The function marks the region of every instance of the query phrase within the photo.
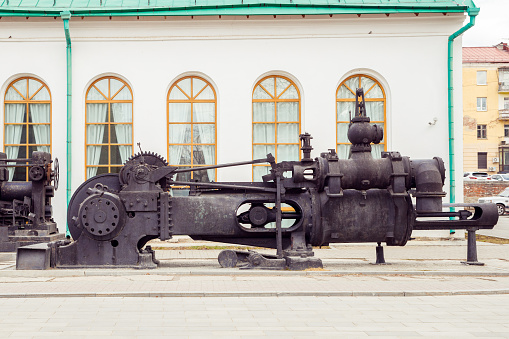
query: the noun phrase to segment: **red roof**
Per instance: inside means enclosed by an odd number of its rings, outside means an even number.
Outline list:
[[[463,63],[509,63],[509,49],[507,44],[500,44],[499,47],[462,47],[463,57]]]

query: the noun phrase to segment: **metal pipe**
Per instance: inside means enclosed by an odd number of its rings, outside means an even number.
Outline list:
[[[450,188],[450,193],[449,198],[450,203],[455,203],[456,198],[455,193],[456,186],[455,181],[455,171],[454,148],[455,145],[454,140],[455,139],[454,132],[454,118],[453,109],[454,105],[453,98],[453,88],[454,90],[453,81],[453,45],[456,38],[475,25],[475,18],[478,14],[480,9],[476,7],[474,3],[472,2],[473,7],[467,9],[467,13],[470,18],[470,22],[448,37],[448,116],[449,138],[449,166]],[[450,230],[451,235],[455,230]],[[450,211],[455,211],[452,207]]]
[[[66,149],[66,171],[67,169],[66,178],[66,191],[67,195],[66,204],[68,208],[72,194],[71,190],[72,168],[72,149],[71,145],[72,139],[72,51],[70,34],[69,29],[69,21],[71,17],[71,13],[67,11],[59,13],[63,21],[66,41],[66,53],[67,75],[67,126]],[[68,225],[67,224],[66,227],[66,235],[70,235]]]

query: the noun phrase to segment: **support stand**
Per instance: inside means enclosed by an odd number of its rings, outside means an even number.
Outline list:
[[[376,263],[374,264],[386,264],[384,257],[384,254],[383,247],[380,242],[377,243],[376,252]]]
[[[471,227],[467,228],[468,233],[467,248],[467,261],[463,261],[462,263],[468,265],[473,265],[482,266],[485,264],[483,263],[478,261],[477,257],[476,238],[476,231],[479,229],[476,227]]]

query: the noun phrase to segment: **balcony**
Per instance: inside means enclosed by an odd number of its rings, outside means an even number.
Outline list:
[[[509,109],[499,109],[499,120],[509,120]]]
[[[501,93],[508,92],[509,94],[509,82],[501,82],[500,81],[499,86],[498,92]]]

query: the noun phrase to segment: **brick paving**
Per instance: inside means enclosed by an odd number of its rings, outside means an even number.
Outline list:
[[[0,264],[0,338],[37,338],[58,337],[87,338],[160,338],[164,337],[193,338],[215,337],[244,338],[266,337],[289,338],[309,337],[334,338],[341,336],[349,338],[379,337],[386,338],[429,337],[448,337],[509,338],[509,245],[478,244],[479,258],[487,266],[465,266],[460,263],[466,256],[466,242],[457,240],[441,242],[414,242],[405,247],[385,247],[386,259],[391,265],[371,265],[375,253],[373,245],[338,244],[329,249],[316,249],[316,255],[324,260],[325,270],[304,272],[221,269],[216,260],[218,250],[159,250],[157,256],[162,259],[163,266],[155,270],[82,270],[15,271],[12,260],[5,257]]]
[[[256,297],[202,298],[52,298],[30,299],[0,299],[0,338],[37,338],[60,337],[85,338],[161,338],[165,337],[192,338],[217,337],[240,338],[272,337],[276,338],[335,338],[339,337],[356,338],[376,337],[382,338],[433,337],[460,338],[470,337],[481,338],[508,338],[507,307],[509,303],[509,295],[497,296],[371,297],[289,297],[267,298]]]

